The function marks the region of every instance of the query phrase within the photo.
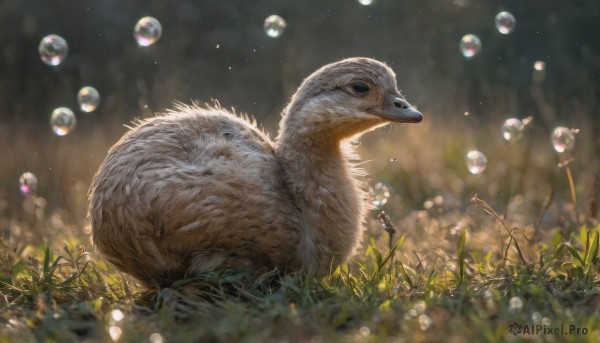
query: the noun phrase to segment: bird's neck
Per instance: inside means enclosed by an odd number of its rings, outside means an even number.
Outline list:
[[[292,195],[300,216],[302,237],[297,255],[305,268],[335,265],[346,260],[353,252],[360,240],[362,233],[362,219],[364,211],[364,194],[348,159],[352,153],[341,147],[341,142],[322,135],[312,135],[295,130],[283,130],[280,134],[276,154],[285,172],[285,181]],[[327,273],[329,270],[316,270],[320,273]]]

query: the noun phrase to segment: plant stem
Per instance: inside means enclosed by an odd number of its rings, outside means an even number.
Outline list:
[[[569,182],[571,197],[573,204],[574,208],[573,209],[575,217],[575,221],[578,227],[579,225],[579,219],[577,209],[577,205],[575,189],[572,173],[569,164],[565,165],[567,177]]]

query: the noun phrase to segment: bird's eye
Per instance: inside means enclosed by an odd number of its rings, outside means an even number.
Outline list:
[[[365,92],[369,91],[369,86],[366,84],[362,82],[357,82],[353,84],[352,85],[352,89],[356,92],[362,94],[367,93]]]

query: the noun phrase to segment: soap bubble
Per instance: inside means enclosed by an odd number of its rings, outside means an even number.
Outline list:
[[[509,301],[509,310],[513,312],[517,312],[522,310],[523,306],[523,302],[520,298],[515,296],[516,297],[512,297]]]
[[[68,108],[64,107],[60,107],[55,109],[52,113],[50,121],[52,128],[56,135],[63,136],[67,134],[75,127],[76,123],[76,118],[73,112]]]
[[[538,71],[544,71],[546,66],[546,65],[544,61],[541,61],[537,60],[539,61],[535,61],[534,65],[534,69]]]
[[[470,34],[466,34],[468,35],[463,36],[460,42],[459,46],[462,53],[464,57],[470,58],[478,54],[482,47],[481,40],[476,35]]]
[[[523,122],[516,118],[508,118],[504,123],[502,127],[503,138],[508,141],[514,141],[518,140],[522,137],[525,126]]]
[[[116,321],[120,321],[124,318],[124,314],[121,310],[117,309],[116,309],[112,311],[111,312],[111,317]]]
[[[269,37],[276,38],[280,36],[283,32],[287,24],[283,18],[277,15],[270,15],[265,19],[263,27],[265,32]]]
[[[90,86],[87,86],[80,89],[77,96],[77,99],[81,110],[85,112],[91,112],[96,109],[100,102],[100,97],[99,93],[95,88]]]
[[[159,333],[154,333],[150,335],[149,339],[150,343],[163,343],[164,341],[164,340],[163,336]]]
[[[380,182],[374,185],[370,192],[370,195],[372,204],[376,206],[376,207],[380,207],[387,203],[388,199],[390,195],[390,190],[388,186]]]
[[[122,334],[122,331],[120,327],[116,326],[111,326],[109,329],[109,334],[113,341],[118,341],[120,338]]]
[[[153,44],[157,42],[162,34],[162,27],[159,21],[152,17],[148,16],[140,19],[136,24],[134,30],[134,36],[136,40],[140,46],[148,46]]]
[[[39,45],[38,50],[42,61],[46,64],[52,66],[56,66],[62,63],[67,56],[69,48],[67,43],[65,39],[61,36],[52,34],[47,36],[42,39]]]
[[[570,129],[565,127],[556,127],[551,134],[551,138],[552,144],[555,150],[560,153],[570,151],[574,147],[575,141],[575,135],[579,130]]]
[[[487,157],[481,152],[476,150],[472,150],[467,153],[466,158],[466,163],[469,171],[473,174],[479,174],[483,172],[486,168],[487,162]]]
[[[429,329],[432,326],[433,322],[430,317],[425,314],[421,314],[423,315],[420,315],[418,320],[421,328],[421,330],[425,331]]]
[[[496,27],[500,33],[504,34],[508,34],[512,32],[515,28],[516,24],[516,20],[515,18],[511,13],[503,11],[498,13],[495,18],[495,23]]]
[[[362,5],[367,6],[373,4],[374,0],[358,0],[358,2]]]
[[[37,186],[38,181],[37,178],[33,173],[29,172],[25,172],[20,176],[19,181],[20,189],[23,195],[30,195],[36,192]]]

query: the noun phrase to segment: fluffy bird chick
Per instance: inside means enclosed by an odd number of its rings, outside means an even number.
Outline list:
[[[390,122],[417,123],[423,118],[399,93],[394,72],[384,63],[369,58],[351,58],[324,66],[305,79],[284,110],[277,139],[273,141],[254,124],[219,107],[204,108],[180,105],[164,115],[140,121],[111,148],[91,183],[89,209],[94,243],[107,258],[121,270],[134,276],[150,287],[169,286],[172,281],[203,272],[226,268],[232,269],[247,268],[258,273],[277,268],[285,271],[312,270],[321,275],[350,258],[361,241],[363,222],[368,207],[367,197],[357,178],[362,174],[350,161],[356,157],[343,141]]]

